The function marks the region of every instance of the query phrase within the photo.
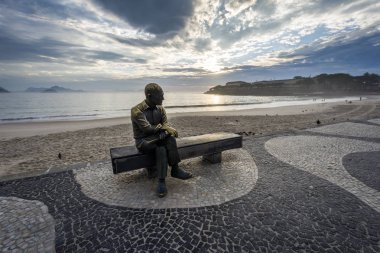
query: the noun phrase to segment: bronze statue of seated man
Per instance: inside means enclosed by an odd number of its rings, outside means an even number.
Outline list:
[[[167,173],[168,163],[171,167],[171,176],[177,178],[185,180],[191,178],[192,174],[183,170],[177,166],[180,161],[177,147],[177,143],[175,137],[179,137],[176,130],[168,124],[167,117],[164,107],[162,105],[164,98],[164,93],[161,87],[155,83],[148,83],[145,88],[145,93],[146,99],[131,109],[131,117],[135,142],[138,149],[144,153],[154,152],[156,157],[156,167],[152,168],[148,168],[148,176],[153,177],[158,176],[158,182],[157,193],[159,197],[163,197],[167,194],[167,190],[165,180]]]

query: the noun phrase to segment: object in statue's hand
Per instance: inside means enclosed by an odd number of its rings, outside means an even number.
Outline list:
[[[178,133],[177,130],[169,126],[165,126],[165,124],[162,128],[166,130],[169,134],[177,138],[178,137]]]

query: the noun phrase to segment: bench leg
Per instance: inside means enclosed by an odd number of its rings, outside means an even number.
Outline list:
[[[203,155],[203,160],[206,160],[210,162],[211,163],[220,163],[221,161],[221,152],[217,153],[215,153],[207,155]]]

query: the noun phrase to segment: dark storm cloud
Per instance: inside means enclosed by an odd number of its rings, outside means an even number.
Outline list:
[[[193,14],[193,10],[194,8],[192,0],[167,0],[163,1],[151,0],[136,0],[120,1],[98,0],[92,0],[101,6],[106,10],[111,12],[123,19],[133,26],[153,34],[168,37],[172,36],[185,27],[187,19]]]

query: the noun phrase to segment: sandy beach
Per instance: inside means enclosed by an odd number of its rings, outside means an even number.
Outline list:
[[[109,159],[109,148],[134,144],[129,116],[119,118],[77,121],[33,122],[0,124],[0,180],[44,173],[54,168],[65,167],[79,163]],[[237,111],[182,113],[169,114],[170,123],[179,131],[181,137],[223,131],[237,133],[247,136],[259,136],[266,135],[318,126],[316,122],[320,121],[322,125],[352,120],[363,120],[380,117],[380,100],[363,100],[350,103],[343,102],[256,109],[242,110]],[[61,153],[61,160],[57,157]]]

